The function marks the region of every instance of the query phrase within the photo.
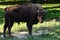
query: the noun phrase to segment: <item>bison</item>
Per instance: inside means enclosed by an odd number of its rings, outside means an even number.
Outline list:
[[[19,24],[19,22],[26,22],[28,24],[26,24],[29,31],[29,34],[32,35],[32,26],[33,24],[37,24],[38,22],[42,23],[44,19],[44,12],[42,6],[37,4],[17,4],[19,5],[10,6],[5,8],[5,18],[4,31],[4,37],[7,37],[5,35],[7,27],[8,29],[9,36],[11,36],[11,29],[15,21],[16,22]]]

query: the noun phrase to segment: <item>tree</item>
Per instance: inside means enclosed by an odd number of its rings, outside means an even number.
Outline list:
[[[30,3],[37,3],[38,0],[30,0]]]

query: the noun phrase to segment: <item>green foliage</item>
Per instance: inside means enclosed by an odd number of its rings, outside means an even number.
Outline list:
[[[4,0],[7,1],[25,1],[23,0]]]
[[[60,18],[60,4],[44,4],[43,7],[46,11],[47,9],[47,12],[45,14],[45,18],[50,20],[51,19],[56,19]]]
[[[38,0],[38,3],[43,3],[41,4],[46,3],[60,3],[60,0]]]
[[[21,40],[19,38],[15,37],[8,37],[4,38],[0,37],[0,40]]]

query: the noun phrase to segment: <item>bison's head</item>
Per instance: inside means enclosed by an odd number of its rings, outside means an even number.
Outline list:
[[[39,8],[41,9],[38,9],[36,10],[37,18],[40,23],[43,23],[44,19],[44,15],[45,17],[43,9]]]
[[[32,4],[33,8],[35,11],[37,15],[37,18],[40,23],[43,23],[44,19],[44,14],[45,14],[41,4]]]

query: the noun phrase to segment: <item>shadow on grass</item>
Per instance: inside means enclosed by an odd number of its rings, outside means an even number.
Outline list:
[[[27,38],[22,39],[24,40],[59,40],[60,38],[57,37],[52,35],[46,34],[48,35],[37,35],[27,36]]]
[[[44,36],[45,35],[49,34],[48,35],[56,36],[60,36],[60,25],[56,26],[55,25],[51,27],[50,26],[46,27],[47,26],[41,27],[40,26],[37,30],[35,29],[37,31],[41,31],[42,29]],[[45,34],[44,33],[46,33],[47,32],[47,34]],[[44,31],[45,30],[46,30],[48,31]]]
[[[0,32],[0,36],[1,35],[4,33]]]
[[[14,36],[10,37],[5,37],[7,38],[0,37],[0,40],[20,40],[20,39]]]
[[[60,8],[60,5],[52,7],[47,7],[43,8],[48,10],[47,11],[45,14],[45,21],[47,21],[51,20],[56,19],[56,21],[60,21],[60,10],[56,8]],[[54,10],[54,8],[55,8],[55,9]],[[50,9],[52,10],[49,10]],[[57,10],[56,11],[56,9],[57,9]]]
[[[45,14],[45,21],[56,19],[58,21],[60,21],[60,10],[48,10]]]
[[[1,25],[4,21],[4,12],[2,8],[0,8],[0,23]]]

